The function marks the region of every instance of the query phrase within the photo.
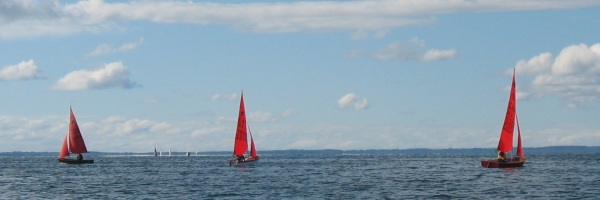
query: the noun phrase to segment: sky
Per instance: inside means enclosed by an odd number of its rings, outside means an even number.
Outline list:
[[[58,152],[68,128],[69,107],[72,107],[89,150],[108,152],[151,152],[155,147],[160,151],[198,152],[209,151],[232,151],[240,98],[243,91],[248,122],[257,150],[316,149],[357,150],[361,149],[458,148],[493,148],[497,146],[507,106],[512,73],[516,72],[518,118],[524,147],[537,147],[564,145],[599,146],[600,140],[600,0],[451,0],[263,1],[104,1],[100,0],[80,1],[7,0],[0,3],[0,152],[23,151]]]

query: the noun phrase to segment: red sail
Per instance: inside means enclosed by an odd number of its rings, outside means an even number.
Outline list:
[[[247,150],[248,149],[247,134],[246,120],[244,104],[243,96],[242,92],[239,111],[237,127],[235,139],[233,155],[236,156],[240,156],[244,154]]]
[[[250,157],[257,157],[257,153],[254,143],[253,138],[251,133],[250,131],[251,143]]]
[[[61,149],[59,154],[59,158],[64,158],[69,156],[68,142],[67,137],[68,139],[68,132],[65,136]]]
[[[522,148],[521,137],[519,123],[518,118],[515,114],[516,119],[518,134],[518,139],[517,156],[519,157],[523,157],[524,155],[523,149]]]
[[[508,152],[512,149],[513,145],[513,139],[514,125],[516,113],[516,95],[515,78],[515,74],[513,73],[512,85],[506,114],[505,119],[498,146],[497,151]]]
[[[79,154],[82,153],[86,153],[87,151],[84,140],[82,136],[74,115],[72,109],[70,109],[70,115],[69,136],[69,149],[71,153]]]

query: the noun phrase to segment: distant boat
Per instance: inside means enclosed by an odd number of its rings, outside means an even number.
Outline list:
[[[154,149],[154,156],[157,157],[158,155],[158,153],[156,147]]]
[[[503,168],[522,167],[527,159],[524,155],[522,147],[520,129],[516,109],[516,93],[515,76],[515,72],[513,72],[512,85],[506,114],[497,149],[498,153],[498,159],[482,160],[481,163],[482,166],[488,168]],[[513,146],[513,137],[515,122],[516,122],[518,132],[517,157],[508,158],[505,154],[512,150]]]
[[[251,132],[248,131],[249,129],[246,123],[246,119],[244,103],[243,94],[242,92],[240,103],[236,134],[235,136],[234,145],[233,155],[235,158],[228,161],[229,165],[241,165],[254,164],[259,160]],[[248,145],[247,134],[250,133],[250,139],[251,145],[249,154],[247,158],[243,156],[248,150]]]
[[[84,160],[81,154],[88,152],[84,141],[72,110],[70,107],[70,118],[69,129],[65,137],[57,160],[62,163],[73,164],[77,164],[92,163],[95,161],[90,159]],[[77,159],[69,158],[70,154],[78,154]]]
[[[169,150],[168,155],[171,156],[172,154],[170,147]]]

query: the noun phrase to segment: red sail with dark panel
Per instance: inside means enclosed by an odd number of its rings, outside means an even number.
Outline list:
[[[514,128],[516,113],[516,95],[515,78],[515,74],[513,74],[512,84],[511,89],[508,106],[505,118],[504,123],[500,137],[497,150],[504,152],[508,152],[512,149],[513,145],[513,136]]]
[[[78,154],[83,153],[87,153],[87,148],[86,148],[84,140],[82,136],[79,128],[74,115],[72,109],[70,109],[70,113],[69,142],[69,151],[72,153]]]
[[[248,148],[247,135],[247,131],[246,118],[244,105],[243,94],[242,92],[240,103],[239,113],[238,118],[237,129],[235,138],[233,155],[237,156],[241,156],[242,155],[246,152]]]

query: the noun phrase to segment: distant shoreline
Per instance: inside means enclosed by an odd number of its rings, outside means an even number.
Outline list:
[[[323,155],[366,154],[464,154],[468,155],[493,154],[496,152],[495,148],[454,148],[440,149],[418,148],[412,149],[375,149],[353,150],[340,150],[332,149],[310,150],[295,149],[285,150],[267,150],[259,151],[259,154],[268,155]],[[536,147],[524,148],[525,154],[591,154],[600,153],[600,146],[548,146],[546,147]],[[58,152],[34,152],[15,151],[11,152],[0,152],[0,156],[17,156],[21,155],[36,156],[47,156],[58,155]],[[95,156],[112,155],[153,155],[153,152],[90,152],[89,155]],[[199,152],[199,155],[221,155],[226,156],[231,155],[231,151],[206,151],[204,152]],[[179,156],[189,153],[196,156],[195,152],[171,152],[174,156]]]

